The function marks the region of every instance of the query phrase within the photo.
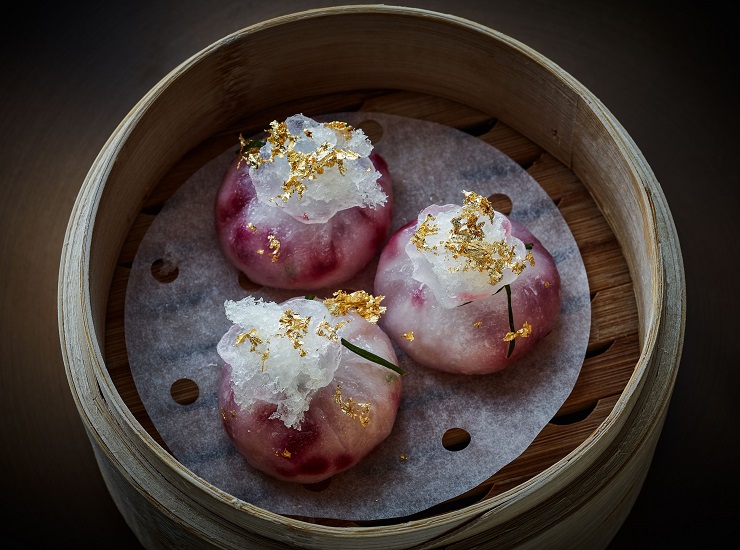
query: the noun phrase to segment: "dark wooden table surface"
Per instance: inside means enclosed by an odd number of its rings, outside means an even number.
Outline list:
[[[0,244],[0,461],[4,509],[0,541],[13,547],[136,548],[140,545],[119,514],[104,485],[67,384],[59,345],[56,307],[57,275],[65,227],[82,181],[106,139],[137,101],[160,79],[183,60],[230,32],[278,15],[342,3],[325,1],[156,1],[30,5],[5,13],[0,52]],[[662,185],[677,226],[687,272],[688,312],[683,356],[668,416],[647,480],[633,510],[609,548],[711,547],[738,533],[740,443],[734,406],[740,399],[740,355],[738,281],[740,115],[738,79],[740,75],[738,25],[720,1],[696,3],[614,0],[598,2],[542,0],[457,1],[407,0],[399,4],[450,13],[487,25],[527,44],[565,69],[594,93],[630,133]]]

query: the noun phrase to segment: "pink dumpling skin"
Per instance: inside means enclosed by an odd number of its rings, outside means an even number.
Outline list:
[[[370,362],[347,350],[343,350],[343,356],[332,382],[315,393],[299,429],[287,427],[281,419],[269,417],[276,411],[276,405],[258,401],[247,410],[238,406],[235,400],[230,366],[226,364],[222,370],[219,392],[219,401],[224,428],[237,449],[251,466],[281,480],[306,484],[317,483],[356,465],[391,433],[400,403],[402,386],[400,376],[389,369]],[[377,326],[366,323],[361,335],[346,335],[351,341],[362,342],[362,347],[397,365],[397,360],[391,341]],[[353,408],[359,412],[359,404],[370,404],[367,423],[363,425],[359,415],[353,417],[345,412],[337,401],[337,388],[339,384],[341,401],[346,403],[351,399]]]
[[[465,374],[484,374],[496,372],[511,365],[533,348],[553,329],[558,318],[561,301],[561,282],[557,268],[551,255],[528,229],[518,222],[511,220],[512,234],[526,243],[532,243],[535,266],[528,265],[510,286],[515,330],[520,329],[526,320],[532,327],[532,333],[528,338],[517,337],[512,355],[507,358],[509,343],[502,339],[510,329],[506,290],[464,305],[447,309],[441,306],[427,286],[413,279],[413,264],[404,250],[416,228],[415,220],[395,232],[381,254],[375,280],[374,294],[386,296],[383,303],[388,309],[378,323],[405,353],[424,366],[447,372]],[[413,342],[402,336],[413,331]]]
[[[335,286],[349,279],[369,263],[383,247],[390,233],[393,197],[391,179],[386,162],[375,151],[368,157],[381,175],[378,182],[387,196],[386,204],[375,207],[355,207],[338,212],[325,223],[307,224],[295,219],[277,207],[266,205],[257,199],[247,163],[236,158],[225,174],[217,195],[215,206],[215,228],[221,248],[228,261],[253,281],[259,284],[276,288],[309,290]],[[271,247],[270,234],[281,244],[278,251]]]

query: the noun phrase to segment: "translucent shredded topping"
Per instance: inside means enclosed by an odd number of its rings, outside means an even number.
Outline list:
[[[447,308],[455,307],[470,301],[490,296],[514,280],[525,269],[527,260],[533,264],[533,258],[522,241],[512,236],[510,223],[504,215],[495,211],[487,199],[473,192],[464,191],[465,199],[462,206],[449,205],[443,206],[432,205],[419,214],[417,228],[405,249],[414,266],[413,278],[428,286],[440,304]]]
[[[241,408],[248,409],[257,400],[277,404],[277,410],[270,418],[279,418],[286,426],[298,429],[314,393],[331,382],[339,364],[342,346],[338,342],[341,337],[341,329],[352,319],[336,319],[322,302],[300,298],[290,300],[282,304],[247,297],[237,302],[225,301],[226,316],[234,324],[220,341],[217,348],[222,359],[232,367],[235,401]]]
[[[368,158],[373,148],[362,130],[353,128],[342,122],[319,123],[298,113],[281,123],[272,121],[265,145],[257,152],[252,148],[243,153],[243,157],[250,165],[250,174],[259,200],[272,206],[279,207],[295,218],[306,223],[323,223],[339,211],[357,206],[374,207],[385,204],[387,197],[377,182],[380,175]]]

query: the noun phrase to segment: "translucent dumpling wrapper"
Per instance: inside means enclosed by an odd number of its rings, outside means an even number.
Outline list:
[[[219,400],[224,428],[237,449],[253,467],[279,479],[304,483],[316,483],[353,466],[388,436],[393,427],[401,396],[401,382],[398,374],[355,353],[341,343],[344,338],[366,351],[394,365],[398,362],[391,341],[374,322],[377,318],[374,305],[380,301],[361,291],[347,295],[340,291],[324,302],[311,299],[295,298],[280,304],[247,297],[237,302],[226,301],[226,315],[233,324],[218,343],[218,352],[224,361],[219,392]]]
[[[259,148],[261,141],[240,138],[242,147],[223,175],[215,201],[215,227],[221,250],[226,259],[255,283],[276,288],[310,290],[339,286],[358,273],[377,256],[390,235],[392,219],[393,186],[386,162],[373,148],[364,133],[343,122],[318,123],[302,115],[294,115],[282,123],[274,121],[263,145]]]
[[[381,326],[404,352],[424,366],[442,371],[464,374],[488,374],[504,369],[532,350],[556,326],[561,304],[561,279],[553,257],[536,237],[524,226],[493,210],[486,199],[474,193],[466,193],[464,205],[429,206],[420,215],[393,235],[381,254],[375,279],[374,291],[385,296],[388,312],[381,321]]]

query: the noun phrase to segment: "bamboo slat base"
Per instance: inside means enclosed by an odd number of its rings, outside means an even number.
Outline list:
[[[297,518],[311,522],[338,526],[391,524],[425,517],[460,508],[506,491],[542,472],[572,451],[597,429],[610,412],[633,372],[640,353],[637,308],[629,271],[618,241],[593,199],[574,173],[531,141],[504,124],[474,109],[439,97],[408,92],[359,91],[348,94],[334,94],[301,102],[301,112],[309,116],[330,112],[357,110],[401,115],[445,124],[469,133],[501,150],[528,171],[554,201],[571,229],[584,260],[591,292],[592,318],[588,347],[580,375],[568,399],[523,454],[473,490],[413,516],[375,522],[336,521],[329,518]],[[138,395],[128,362],[124,333],[124,304],[129,272],[138,247],[148,228],[168,198],[198,169],[231,145],[236,146],[238,132],[255,132],[262,129],[244,124],[227,130],[205,142],[185,156],[164,178],[142,206],[121,250],[109,294],[105,335],[105,362],[117,390],[135,417],[152,437],[167,450],[166,444],[157,432]],[[296,112],[290,104],[261,116],[252,114],[251,121],[282,119]],[[507,202],[492,196],[495,207],[507,214]],[[194,399],[186,387],[178,399]],[[372,127],[367,132],[372,139]]]

